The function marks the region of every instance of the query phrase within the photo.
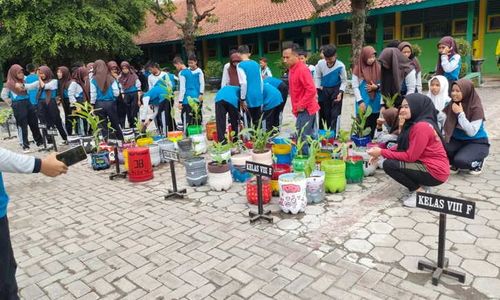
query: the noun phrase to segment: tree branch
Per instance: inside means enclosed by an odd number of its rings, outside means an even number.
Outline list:
[[[313,7],[315,10],[314,14],[318,15],[327,9],[337,4],[341,0],[329,1],[322,4],[319,4],[318,0],[310,0],[310,1],[313,6]]]
[[[194,0],[193,3],[193,7],[196,14],[197,15],[195,19],[195,24],[198,25],[202,20],[211,15],[211,13],[216,7],[214,6],[200,14],[197,7],[196,0]]]
[[[156,5],[154,7],[154,13],[158,14],[156,15],[160,14],[162,18],[171,20],[173,22],[180,28],[183,24],[178,21],[173,15],[173,13],[168,7],[165,12],[160,3],[160,0],[157,0],[155,1]]]

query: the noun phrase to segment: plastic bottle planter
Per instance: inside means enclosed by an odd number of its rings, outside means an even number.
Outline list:
[[[184,163],[185,168],[186,172],[186,178],[189,186],[201,186],[207,183],[208,176],[206,164],[204,157],[192,157],[194,158],[187,159]]]
[[[316,154],[316,160],[317,168],[319,171],[322,160],[323,161],[328,160],[332,158],[331,152],[326,152],[321,151]]]
[[[77,147],[78,146],[82,145],[82,138],[78,136],[68,136],[67,139],[69,148]]]
[[[161,155],[161,151],[166,150],[175,151],[175,146],[174,142],[173,142],[169,140],[162,140],[158,142],[158,144],[160,149],[160,153]],[[164,160],[162,156],[161,158],[161,162],[164,163],[168,162],[169,161],[165,159]]]
[[[210,156],[212,160],[216,160],[217,157],[220,156],[222,160],[229,161],[231,158],[231,150],[227,150],[227,151],[220,153],[214,152],[210,152]]]
[[[180,158],[185,159],[190,157],[192,153],[192,143],[191,139],[187,138],[185,139],[183,139],[177,142],[179,148],[179,152]]]
[[[306,193],[307,182],[306,178],[303,173],[289,173],[280,175],[278,181],[279,181],[280,193],[279,205],[283,212],[288,213],[296,214],[300,212],[304,212],[307,204],[307,200]]]
[[[327,135],[327,130],[321,129],[319,130],[318,131],[318,135],[323,138],[321,141],[322,146],[324,146],[333,145],[334,143],[335,131],[331,130],[329,135]]]
[[[93,170],[101,170],[108,169],[110,166],[109,156],[109,152],[107,151],[102,151],[100,152],[91,154],[92,166]]]
[[[159,166],[161,162],[160,153],[160,148],[158,144],[150,144],[149,146],[148,144],[150,154],[151,162],[152,166],[154,167]]]
[[[363,168],[363,158],[360,156],[352,156],[347,158],[346,163],[346,174],[345,172],[346,179],[348,183],[361,183],[363,180],[364,175]]]
[[[142,138],[138,138],[136,143],[138,147],[142,147],[147,146],[151,144],[153,144],[153,139],[151,138],[146,137]]]
[[[227,163],[220,165],[215,162],[210,162],[208,165],[208,173],[209,171],[208,183],[213,190],[218,191],[228,190],[231,186],[233,181],[232,178],[229,164]]]
[[[308,157],[301,155],[297,155],[292,161],[293,168],[293,172],[296,173],[304,172],[307,177],[310,174],[311,170],[309,170],[308,163]]]
[[[187,129],[187,133],[189,137],[190,136],[198,134],[202,134],[203,132],[203,127],[200,125],[188,125]]]
[[[272,154],[271,150],[265,150],[265,151],[261,153],[256,153],[253,149],[252,152],[252,161],[256,162],[257,163],[268,165],[272,165],[273,163],[272,158]]]
[[[91,153],[93,148],[94,147],[93,142],[94,141],[92,136],[85,136],[81,138],[82,144],[83,145],[86,152],[87,153]]]
[[[325,191],[331,193],[336,193],[344,191],[346,187],[346,163],[342,160],[326,160],[321,163],[321,171],[325,171]]]
[[[247,200],[249,204],[257,205],[258,203],[258,195],[257,182],[255,178],[253,179],[248,181],[246,187]],[[271,187],[269,179],[265,178],[262,178],[262,191],[263,203],[265,204],[269,203],[272,197],[272,194]]]
[[[183,132],[181,131],[171,131],[167,133],[167,138],[171,141],[175,143],[183,139]]]
[[[292,160],[291,153],[292,148],[291,145],[285,144],[275,144],[273,145],[272,146],[272,151],[276,158],[276,163],[279,164],[285,164],[290,165]]]
[[[280,175],[284,174],[291,173],[291,169],[290,165],[284,164],[274,164],[273,167],[273,174],[271,180],[271,184],[272,192],[273,196],[279,196],[279,184],[278,179]]]
[[[191,139],[193,144],[195,153],[206,153],[207,149],[207,145],[204,134],[195,134],[190,136]]]
[[[231,165],[231,173],[234,181],[237,182],[242,182],[240,183],[247,182],[252,176],[252,174],[247,172],[245,166],[237,165]]]
[[[205,127],[206,131],[206,134],[207,140],[213,140],[214,134],[215,133],[216,135],[217,131],[216,126],[216,122],[214,121],[210,121],[206,123]]]
[[[364,160],[363,163],[363,168],[364,176],[366,177],[374,175],[377,168],[377,163],[373,164],[370,164],[368,160]]]
[[[155,143],[155,144],[159,142],[159,141],[164,139],[164,137],[160,134],[161,135],[157,135],[153,136],[153,143]]]
[[[324,184],[325,180],[325,172],[316,170],[311,173],[311,175],[307,179],[307,200],[308,204],[312,204],[321,202],[325,196],[325,188]]]
[[[366,147],[367,145],[371,140],[370,136],[361,137],[353,136],[355,135],[351,136],[351,139],[357,147]]]

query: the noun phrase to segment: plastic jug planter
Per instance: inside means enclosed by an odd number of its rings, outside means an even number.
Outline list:
[[[273,174],[271,180],[271,184],[272,192],[273,196],[279,196],[279,184],[278,179],[280,175],[284,174],[291,173],[291,169],[290,165],[284,164],[274,164],[273,167]]]
[[[176,143],[183,139],[183,132],[181,131],[171,131],[167,133],[167,138],[171,141],[175,143]]]
[[[279,181],[280,193],[279,205],[283,212],[288,213],[297,214],[300,212],[304,212],[307,204],[306,190],[307,186],[307,182],[306,178],[303,173],[289,173],[280,175],[278,181]]]
[[[307,177],[311,170],[309,170],[308,163],[309,158],[306,156],[302,155],[298,155],[292,160],[293,172],[296,173],[304,172]]]
[[[194,158],[187,159],[184,163],[185,168],[186,172],[186,179],[189,186],[201,186],[207,183],[208,175],[207,171],[206,162],[203,157],[192,157]]]
[[[213,140],[214,134],[216,135],[217,134],[216,123],[215,121],[208,121],[205,126],[207,140]]]
[[[252,153],[252,161],[253,161],[257,163],[268,165],[272,165],[273,163],[271,150],[267,149],[263,151],[265,152],[255,152],[254,148],[251,153]]]
[[[360,156],[351,156],[347,158],[346,163],[346,174],[345,172],[346,179],[348,183],[361,183],[363,180],[364,174],[363,167],[364,163],[363,162],[363,158]]]
[[[234,181],[239,182],[247,182],[252,176],[252,174],[247,172],[245,164],[246,164],[246,161],[251,161],[252,157],[250,153],[244,152],[243,153],[237,154],[231,157],[231,171],[233,178]]]
[[[325,172],[325,191],[329,193],[337,193],[341,192],[345,190],[347,181],[346,180],[346,163],[342,160],[326,160],[321,163],[321,171]]]
[[[203,127],[200,125],[188,125],[187,130],[187,135],[190,136],[198,134],[202,134],[203,132]]]
[[[128,166],[129,168],[128,173],[128,177],[129,181],[134,182],[141,182],[149,180],[153,178],[153,171],[148,147],[137,147],[128,149]]]
[[[231,186],[233,182],[229,164],[227,163],[219,164],[213,161],[208,164],[208,173],[209,171],[208,183],[213,190],[218,191],[228,190]]]
[[[158,142],[158,144],[160,149],[160,153],[161,155],[161,151],[166,150],[175,151],[175,146],[174,142],[173,142],[169,140],[162,140]],[[162,156],[161,158],[161,162],[164,163],[168,162],[169,161],[165,159],[164,160]]]
[[[91,156],[91,162],[93,170],[104,170],[110,168],[109,151],[100,151],[102,152],[92,153]]]
[[[257,205],[258,203],[258,196],[257,181],[255,177],[247,182],[246,188],[247,200],[249,204]],[[262,180],[262,190],[263,204],[268,204],[270,201],[272,197],[272,193],[270,181],[268,178],[263,177]]]
[[[368,143],[372,142],[371,141],[371,137],[369,136],[359,137],[354,135],[350,137],[352,138],[351,139],[357,147],[366,147]]]
[[[320,165],[322,161],[328,160],[332,158],[331,152],[323,151],[316,153],[316,163]]]
[[[370,164],[368,160],[364,160],[363,163],[363,168],[364,176],[366,177],[374,175],[378,165],[376,164],[378,163],[372,164]]]
[[[207,149],[207,145],[204,134],[195,134],[190,136],[192,143],[194,147],[194,152],[199,154],[204,153],[206,153]]]
[[[276,144],[272,145],[272,151],[273,153],[276,158],[276,163],[279,164],[285,164],[290,165],[292,160],[291,152],[292,150],[292,146],[288,144]]]
[[[138,147],[142,147],[147,146],[151,144],[153,144],[153,138],[148,137],[145,137],[137,139],[136,143]]]
[[[148,144],[150,156],[152,166],[154,167],[159,166],[161,162],[160,153],[160,148],[158,144],[150,144],[149,146]]]
[[[325,196],[325,188],[324,184],[325,180],[325,172],[316,170],[311,173],[311,175],[307,179],[307,204],[313,204],[321,202]]]
[[[186,138],[177,142],[179,148],[179,152],[180,158],[185,159],[190,157],[192,153],[192,140],[188,138]]]

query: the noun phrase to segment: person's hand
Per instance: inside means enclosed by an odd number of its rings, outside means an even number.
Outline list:
[[[379,157],[377,157],[371,156],[368,162],[370,165],[374,165],[378,163]]]
[[[360,112],[364,112],[366,110],[366,106],[364,102],[361,102],[358,107],[358,108]]]
[[[179,103],[178,105],[178,109],[181,110],[182,110],[183,106],[182,103]]]
[[[248,107],[247,106],[246,101],[240,101],[241,110],[242,108],[244,111],[248,111]]]
[[[461,103],[460,101],[457,105],[457,103],[453,103],[452,105],[452,109],[455,114],[459,114],[463,112],[463,108]]]
[[[201,94],[198,98],[201,103],[204,99],[204,96],[202,95]]]
[[[376,158],[377,158],[381,155],[382,149],[378,147],[374,147],[372,148],[371,148],[367,150],[367,154],[368,154],[373,157]]]
[[[385,119],[383,118],[378,118],[376,122],[378,128],[380,125],[380,127],[385,123]]]
[[[24,89],[24,85],[22,83],[16,82],[15,85],[16,88],[19,89]]]
[[[382,105],[380,110],[380,114],[382,115],[386,109],[385,106]]]
[[[68,167],[62,162],[56,159],[56,153],[52,153],[44,158],[42,160],[40,172],[45,175],[50,177],[54,177],[67,173]]]
[[[118,73],[116,71],[112,71],[114,72],[111,72],[111,74],[116,80],[119,76]]]
[[[450,51],[451,53],[451,48],[450,48],[446,46],[441,53],[441,55],[449,55]]]
[[[372,82],[368,83],[370,84],[367,84],[366,88],[368,92],[372,92],[377,90],[378,88],[378,86]]]
[[[342,99],[342,93],[339,93],[334,101],[335,102],[340,102]]]

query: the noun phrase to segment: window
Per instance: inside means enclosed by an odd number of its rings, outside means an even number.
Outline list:
[[[418,39],[424,38],[423,37],[423,25],[421,24],[414,24],[410,25],[404,25],[403,28],[402,32],[403,32],[402,36],[403,40]]]
[[[465,35],[467,31],[467,19],[463,18],[465,19],[459,19],[453,20],[452,27],[452,35]],[[474,19],[473,30],[474,34],[477,34],[477,19]]]
[[[351,34],[349,33],[340,33],[342,34],[337,34],[337,45],[348,45],[352,44]]]
[[[330,43],[330,36],[328,35],[322,35],[320,38],[320,46],[329,45]]]
[[[267,43],[267,53],[273,53],[280,52],[280,42],[278,41],[270,41],[268,42]]]
[[[488,31],[491,32],[496,32],[500,31],[500,14],[498,15],[494,15],[488,16]]]
[[[452,25],[451,22],[447,21],[437,21],[435,22],[426,22],[424,26],[424,38],[441,38],[441,37],[449,35],[452,29]]]
[[[384,27],[383,40],[386,41],[390,41],[394,40],[394,27]]]

